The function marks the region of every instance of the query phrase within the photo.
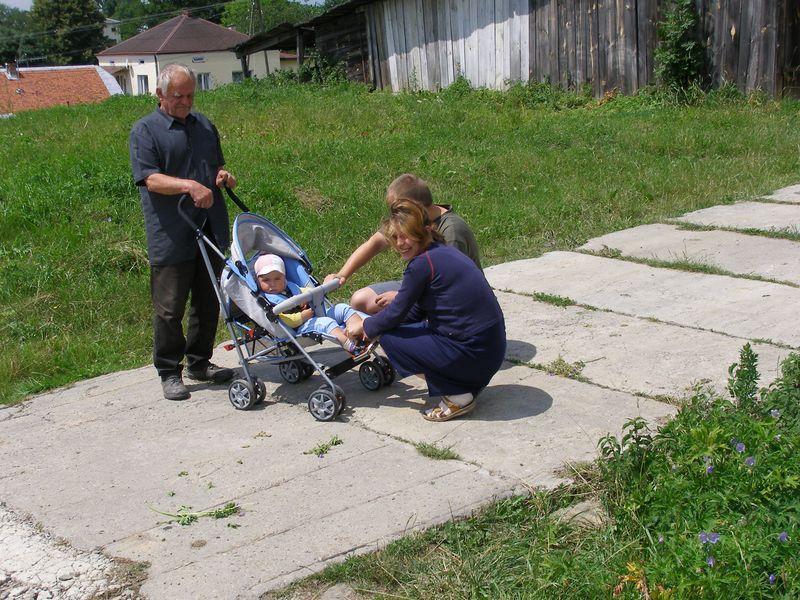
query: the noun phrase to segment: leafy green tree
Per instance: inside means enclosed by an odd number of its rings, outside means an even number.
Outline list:
[[[30,57],[38,54],[34,39],[31,35],[29,13],[0,3],[0,63],[4,63],[24,57]]]
[[[109,45],[109,41],[102,33],[104,18],[95,0],[34,0],[30,13],[31,22],[41,42],[42,51],[47,57],[47,62],[58,65],[69,64],[82,64],[93,63],[95,54]]]
[[[294,24],[307,20],[321,13],[321,7],[288,0],[261,0],[262,12],[265,31],[285,22]],[[251,6],[251,0],[236,0],[226,4],[221,23],[228,27],[233,27],[238,31],[250,35],[257,33],[259,29],[258,23],[252,23]]]

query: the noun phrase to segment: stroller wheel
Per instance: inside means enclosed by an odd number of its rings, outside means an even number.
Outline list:
[[[308,410],[317,421],[330,421],[334,419],[340,411],[342,403],[331,391],[325,388],[319,388],[310,395],[308,401]]]
[[[359,369],[359,378],[363,386],[370,391],[375,391],[381,388],[385,382],[384,373],[381,365],[378,364],[374,361],[369,361],[364,363],[363,363]]]
[[[346,398],[342,388],[335,384],[336,393],[336,397],[338,404],[337,415],[342,413],[346,407]]]
[[[396,372],[393,366],[390,361],[382,356],[377,356],[373,362],[382,369],[385,381],[384,385],[391,385],[394,381],[396,376]]]
[[[284,380],[292,384],[298,383],[302,378],[303,371],[299,361],[295,360],[290,362],[282,363],[279,366],[280,373]]]
[[[303,361],[300,366],[301,373],[300,378],[301,380],[305,380],[309,378],[313,374],[315,370],[313,366]]]
[[[244,379],[236,379],[230,384],[228,392],[231,404],[238,410],[248,410],[258,401],[257,396],[255,391],[248,381]]]
[[[264,401],[266,397],[266,387],[264,382],[258,378],[253,377],[253,381],[255,384],[256,398],[257,396],[256,403],[260,403]]]

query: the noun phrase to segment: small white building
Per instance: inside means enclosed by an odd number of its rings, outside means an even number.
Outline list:
[[[120,43],[122,40],[120,27],[121,21],[109,18],[106,18],[104,24],[103,31],[103,35],[107,38],[111,40],[116,43]]]
[[[100,66],[113,75],[125,93],[130,95],[155,94],[158,74],[163,66],[172,63],[182,63],[193,69],[198,77],[198,89],[205,90],[244,79],[243,65],[231,49],[238,44],[250,38],[246,35],[203,19],[191,17],[184,13],[147,30],[97,54]],[[281,68],[280,52],[276,50],[249,57],[248,68],[252,76],[261,77]],[[269,64],[264,60],[267,55]]]

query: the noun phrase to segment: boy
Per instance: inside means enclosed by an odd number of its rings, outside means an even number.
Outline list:
[[[473,233],[464,220],[452,210],[451,206],[434,204],[430,189],[425,181],[412,174],[403,174],[395,179],[387,188],[386,201],[388,207],[401,200],[411,200],[422,206],[428,217],[448,246],[453,246],[471,259],[481,269],[478,247]],[[369,315],[375,314],[390,304],[400,287],[400,281],[389,281],[374,284],[356,291],[350,299],[350,306]],[[354,273],[379,253],[390,246],[389,242],[381,232],[376,232],[350,256],[338,273],[326,277],[326,282],[335,277],[339,278],[343,285]]]
[[[362,347],[355,342],[348,339],[343,329],[348,323],[355,324],[361,322],[363,316],[346,304],[340,303],[328,309],[326,316],[316,316],[313,308],[306,305],[299,307],[288,313],[283,313],[278,316],[284,323],[300,334],[314,332],[335,338],[348,353],[356,355],[362,351]],[[305,291],[295,284],[286,280],[284,261],[279,256],[272,254],[264,254],[256,260],[254,268],[260,288],[269,298],[275,304]]]

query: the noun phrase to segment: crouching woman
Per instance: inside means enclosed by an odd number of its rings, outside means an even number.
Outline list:
[[[400,199],[390,207],[390,217],[383,222],[382,231],[397,252],[407,264],[400,289],[392,303],[379,313],[348,327],[348,335],[355,339],[374,339],[378,337],[387,356],[401,376],[416,374],[425,377],[430,396],[440,400],[437,406],[426,411],[423,416],[430,421],[446,421],[471,412],[475,406],[475,397],[488,383],[501,366],[506,348],[504,317],[497,301],[481,270],[466,256],[456,249],[445,245],[430,224],[424,210],[412,201]]]

